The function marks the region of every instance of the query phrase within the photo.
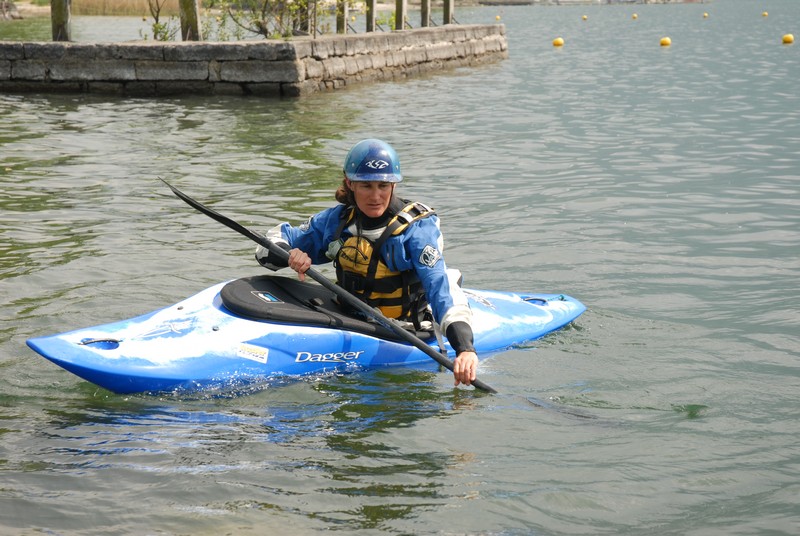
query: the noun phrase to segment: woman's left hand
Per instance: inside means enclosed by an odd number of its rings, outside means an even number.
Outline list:
[[[476,379],[478,363],[478,358],[476,352],[464,351],[457,356],[454,362],[453,373],[455,381],[455,386],[462,384],[469,386]]]

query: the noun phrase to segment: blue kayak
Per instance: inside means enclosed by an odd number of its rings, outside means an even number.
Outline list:
[[[223,389],[276,379],[384,367],[407,367],[437,369],[437,363],[419,349],[400,339],[390,330],[376,323],[344,314],[334,293],[317,284],[274,275],[262,275],[220,283],[169,307],[134,318],[54,335],[28,339],[27,345],[52,362],[86,380],[116,393],[165,392]],[[541,337],[570,323],[585,311],[585,306],[576,299],[560,294],[534,294],[464,289],[473,312],[474,342],[480,358]],[[414,333],[439,352],[439,343],[431,331],[420,330]],[[456,356],[445,338],[444,347],[451,359]]]

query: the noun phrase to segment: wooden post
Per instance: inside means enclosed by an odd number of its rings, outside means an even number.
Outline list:
[[[366,32],[374,32],[376,27],[376,0],[367,0],[366,5]]]
[[[200,20],[198,0],[179,0],[180,19],[182,40],[187,41],[199,41],[203,39],[200,32]]]
[[[303,1],[299,3],[301,7],[294,17],[294,24],[301,34],[312,35],[312,6],[310,2]]]
[[[444,12],[443,17],[443,24],[452,24],[454,16],[454,0],[444,0],[443,3]]]
[[[337,0],[336,6],[336,30],[337,34],[347,34],[347,21],[349,13],[348,4],[347,0]]]
[[[396,0],[395,21],[395,30],[405,30],[405,22],[407,18],[407,0]]]
[[[430,26],[431,18],[430,16],[431,12],[430,8],[431,4],[431,0],[421,0],[421,26],[426,27]]]
[[[51,0],[51,17],[52,35],[53,41],[71,41],[71,11],[70,6],[71,0]]]

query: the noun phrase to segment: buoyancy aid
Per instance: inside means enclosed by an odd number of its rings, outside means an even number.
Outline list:
[[[358,234],[341,240],[342,231],[357,220],[357,211],[354,207],[343,211],[342,220],[333,238],[338,249],[334,257],[338,284],[371,306],[376,307],[387,317],[404,320],[410,320],[417,326],[427,305],[423,286],[414,271],[392,271],[383,260],[380,254],[381,249],[387,239],[405,232],[413,222],[430,216],[435,213],[433,209],[421,203],[401,201],[397,205],[402,207],[389,220],[380,236],[374,241]]]

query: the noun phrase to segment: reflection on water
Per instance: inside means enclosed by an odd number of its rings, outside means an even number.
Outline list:
[[[216,482],[228,491],[223,496],[209,497],[200,507],[221,513],[236,513],[247,506],[261,510],[295,511],[299,504],[326,496],[328,505],[315,511],[316,523],[342,523],[350,529],[379,527],[388,520],[408,517],[417,506],[446,504],[449,493],[433,480],[447,473],[449,467],[462,463],[459,453],[406,450],[380,439],[383,433],[400,431],[426,419],[444,419],[475,404],[471,393],[456,391],[444,396],[430,381],[430,374],[415,372],[395,374],[380,372],[336,379],[296,382],[277,391],[264,391],[245,399],[172,400],[143,397],[120,397],[79,393],[67,404],[44,408],[30,442],[23,449],[5,452],[4,470],[56,474],[63,480],[98,471],[125,476],[126,485],[134,489],[158,487],[165,477],[173,488],[202,490],[202,483]],[[84,493],[100,493],[107,484],[97,482],[82,486]],[[32,481],[26,495],[31,496],[47,492]],[[133,506],[115,505],[125,515],[133,514]],[[197,498],[179,508],[191,510],[198,507]],[[371,504],[364,504],[363,497],[370,497]]]

